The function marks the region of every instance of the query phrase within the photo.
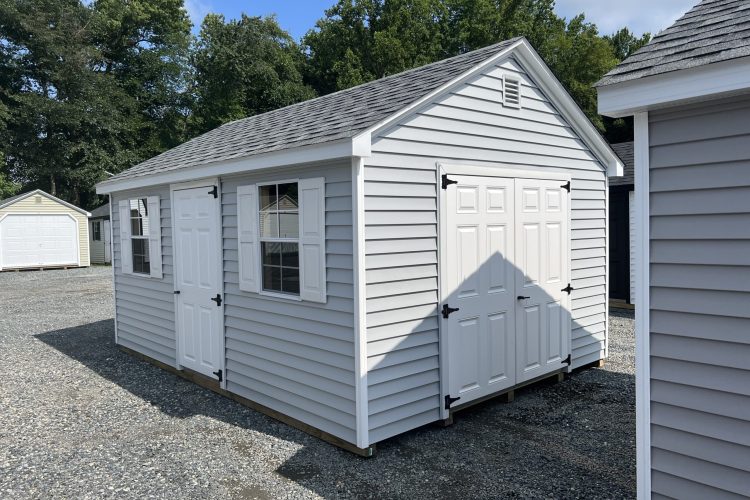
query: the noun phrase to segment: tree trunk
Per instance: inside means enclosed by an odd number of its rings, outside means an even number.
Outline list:
[[[51,195],[56,196],[56,188],[55,179],[53,174],[50,174],[50,194],[53,194]]]

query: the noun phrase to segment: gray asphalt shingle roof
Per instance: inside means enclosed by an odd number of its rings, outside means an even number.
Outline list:
[[[654,75],[697,67],[742,57],[750,56],[750,0],[703,0],[680,18],[671,26],[654,37],[651,42],[633,54],[604,76],[595,86],[605,86]]]
[[[111,181],[143,176],[304,146],[319,144],[352,137],[392,115],[516,42],[519,37],[503,42],[324,96],[225,124],[107,179]]]
[[[91,211],[91,218],[94,218],[109,217],[109,203],[107,203]]]
[[[9,203],[26,195],[28,193],[23,193],[16,195],[0,200],[0,206],[3,206]]]
[[[620,158],[622,160],[624,167],[622,176],[614,177],[609,178],[609,186],[634,185],[634,142],[625,142],[623,143],[611,144],[611,147]]]

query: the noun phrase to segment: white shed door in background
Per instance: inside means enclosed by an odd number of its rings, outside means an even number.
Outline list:
[[[221,253],[218,243],[218,220],[219,200],[209,193],[211,186],[173,191],[175,254],[175,285],[177,293],[177,317],[179,364],[204,375],[221,378],[223,356],[222,301],[221,262]]]
[[[519,383],[556,371],[565,366],[561,363],[570,353],[570,330],[569,311],[563,306],[567,293],[562,290],[568,286],[569,272],[567,243],[568,239],[568,196],[560,181],[529,179],[516,179],[516,220],[515,231],[516,263],[518,270],[516,274],[516,293],[519,306],[517,320],[517,366]]]
[[[447,192],[447,207],[448,245],[447,249],[448,271],[446,278],[452,291],[448,297],[444,297],[444,307],[459,308],[448,316],[448,358],[450,377],[450,396],[460,398],[462,403],[500,391],[515,384],[515,311],[513,253],[514,179],[470,176],[450,176],[459,183]]]
[[[4,268],[17,268],[41,266],[78,265],[78,231],[76,221],[67,215],[51,214],[34,215],[16,214],[9,214],[0,221],[0,265]]]
[[[464,404],[565,367],[564,361],[570,353],[570,329],[566,289],[569,275],[568,250],[568,197],[561,181],[454,175],[448,177],[457,184],[449,186],[445,193],[446,223],[445,261],[447,266],[444,275],[445,285],[441,313],[446,320],[448,396],[459,399],[457,405]]]

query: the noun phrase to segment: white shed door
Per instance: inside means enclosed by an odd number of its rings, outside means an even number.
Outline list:
[[[516,179],[516,212],[515,239],[516,255],[517,333],[517,374],[519,383],[559,370],[570,352],[570,314],[564,305],[568,294],[563,289],[567,288],[569,277],[568,248],[568,194],[558,181],[530,179]]]
[[[219,377],[223,359],[223,349],[222,308],[219,304],[222,298],[221,267],[221,254],[218,242],[218,220],[219,200],[209,193],[211,186],[174,191],[173,196],[175,251],[175,283],[177,294],[177,317],[179,362],[182,366],[211,377]]]
[[[473,176],[449,175],[458,184],[449,186],[445,193],[447,234],[445,246],[447,268],[444,275],[446,286],[441,306],[447,332],[447,367],[449,397],[459,398],[457,405],[481,398],[567,366],[563,362],[570,352],[570,332],[569,313],[564,305],[567,299],[566,288],[569,274],[568,255],[568,220],[567,193],[561,186],[561,181]]]
[[[76,221],[67,215],[51,214],[36,215],[16,214],[9,214],[0,221],[0,265],[4,268],[17,268],[43,266],[78,265],[78,234]]]
[[[442,304],[459,309],[448,316],[448,356],[450,379],[450,396],[461,398],[461,404],[505,389],[515,384],[515,324],[514,269],[513,265],[514,179],[470,176],[450,176],[459,183],[447,190],[447,252],[448,272],[446,277],[450,292]]]

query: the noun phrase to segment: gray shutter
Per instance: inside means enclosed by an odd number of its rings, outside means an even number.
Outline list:
[[[161,226],[161,221],[160,200],[159,196],[150,196],[147,198],[148,208],[149,237],[150,277],[161,279],[163,277],[162,264]]]
[[[300,295],[303,300],[325,303],[327,299],[326,294],[326,266],[325,243],[325,178],[312,178],[299,180],[300,222]]]
[[[259,271],[257,225],[258,214],[257,191],[256,185],[246,185],[237,187],[238,252],[239,276],[239,288],[244,291],[258,293],[260,288]]]
[[[126,274],[132,274],[133,270],[132,265],[131,227],[130,218],[130,209],[129,200],[121,200],[119,203],[119,218],[120,246],[120,253],[122,272]]]

